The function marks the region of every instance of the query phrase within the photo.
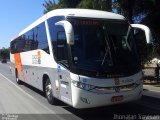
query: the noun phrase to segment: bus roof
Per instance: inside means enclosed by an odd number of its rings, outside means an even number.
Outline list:
[[[110,19],[123,20],[125,19],[124,16],[117,14],[109,12],[97,10],[85,9],[55,9],[57,10],[53,10],[44,15],[40,18],[34,22],[18,34],[18,36],[22,35],[23,34],[39,24],[43,22],[49,18],[53,17],[54,16],[63,16],[67,17],[68,16],[75,17],[79,17],[94,18],[99,18]]]
[[[114,19],[123,19],[125,18],[121,15],[109,12],[97,10],[85,9],[56,9],[58,10],[54,10],[47,13],[47,17],[49,18],[54,16],[55,15],[71,16],[78,17],[84,17],[95,18],[99,18]]]

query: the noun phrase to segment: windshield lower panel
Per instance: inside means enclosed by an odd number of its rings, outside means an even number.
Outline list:
[[[71,49],[72,63],[78,74],[82,74],[82,75],[91,73],[90,75],[94,76],[105,77],[117,75],[122,76],[126,76],[134,74],[140,70],[140,66],[136,50],[135,42],[133,37],[131,28],[127,22],[125,21],[112,21],[106,20],[92,19],[70,18],[68,20],[73,26],[74,32],[74,36],[75,44],[71,46]]]

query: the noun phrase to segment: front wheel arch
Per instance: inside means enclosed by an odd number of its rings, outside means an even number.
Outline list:
[[[53,104],[57,104],[57,100],[53,95],[53,91],[52,93],[53,90],[50,79],[49,79],[48,75],[44,75],[43,78],[43,90],[45,94],[45,96],[47,99],[49,103],[50,104],[55,105]]]

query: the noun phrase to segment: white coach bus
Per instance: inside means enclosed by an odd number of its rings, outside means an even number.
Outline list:
[[[58,99],[76,108],[88,108],[102,106],[127,102],[139,99],[141,97],[143,88],[142,81],[142,72],[134,38],[134,32],[133,28],[137,28],[142,29],[145,33],[147,42],[150,42],[151,37],[149,28],[143,25],[133,24],[131,25],[123,16],[113,13],[95,10],[81,9],[57,9],[59,10],[54,10],[46,14],[19,33],[17,37],[11,41],[10,47],[11,51],[10,56],[12,73],[15,74],[17,83],[21,83],[22,81],[36,88],[45,92],[47,100],[51,104],[56,104],[56,100]]]

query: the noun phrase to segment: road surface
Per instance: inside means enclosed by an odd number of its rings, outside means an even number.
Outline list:
[[[78,110],[79,109],[74,109],[71,107],[61,102],[60,101],[58,105],[52,105],[48,104],[48,103],[42,92],[26,84],[18,85],[17,86],[15,78],[11,73],[8,64],[0,64],[0,120],[12,119],[17,120],[79,120],[83,119],[88,120],[102,120],[100,119],[108,120],[117,119],[115,120],[122,119],[131,119],[135,120],[139,119],[152,118],[160,119],[160,104],[159,99],[151,98],[152,97],[143,96],[141,100],[134,102],[117,105],[97,108]]]

